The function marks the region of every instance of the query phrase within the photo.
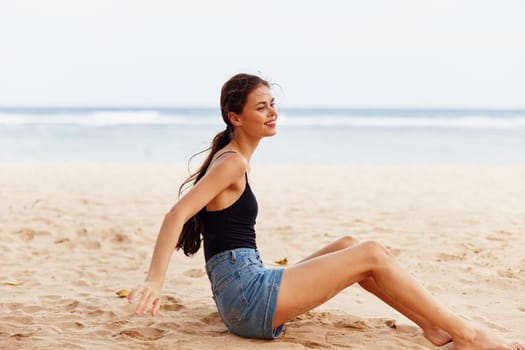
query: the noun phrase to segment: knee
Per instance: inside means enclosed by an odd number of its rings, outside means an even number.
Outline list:
[[[349,235],[345,235],[336,241],[337,247],[339,249],[343,249],[354,246],[358,244],[359,244],[359,240],[358,240],[354,237]]]
[[[392,262],[393,257],[392,253],[383,245],[381,243],[374,241],[368,241],[361,244],[361,245],[366,252],[369,259],[374,266],[383,266],[388,264]]]

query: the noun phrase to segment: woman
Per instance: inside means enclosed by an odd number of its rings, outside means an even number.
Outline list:
[[[186,255],[194,254],[199,250],[203,236],[206,268],[217,307],[222,319],[231,332],[245,337],[264,338],[278,338],[285,322],[325,302],[350,285],[357,283],[408,317],[421,327],[428,340],[438,346],[453,341],[457,350],[525,349],[521,344],[507,344],[459,318],[434,300],[431,295],[401,268],[386,248],[375,242],[360,242],[350,237],[345,237],[316,252],[297,264],[284,269],[265,269],[259,257],[256,246],[254,226],[257,213],[257,203],[248,183],[247,173],[251,156],[262,138],[275,135],[278,114],[268,82],[256,76],[239,73],[225,83],[221,92],[221,110],[226,129],[215,136],[209,155],[197,172],[188,178],[181,187],[191,182],[193,186],[174,206],[165,217],[154,250],[148,274],[144,283],[130,292],[128,299],[130,303],[137,299],[136,313],[140,314],[150,310],[154,316],[160,308],[160,293],[173,249],[182,248]]]

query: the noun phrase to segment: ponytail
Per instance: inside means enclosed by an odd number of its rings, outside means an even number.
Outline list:
[[[204,207],[202,210],[187,221],[183,226],[182,231],[176,246],[177,250],[182,248],[185,255],[190,256],[196,253],[200,249],[201,243],[201,237],[203,229],[201,215],[201,214],[205,209]],[[205,174],[214,156],[219,150],[223,148],[231,141],[232,131],[231,124],[229,124],[225,131],[220,132],[214,137],[210,147],[193,155],[190,159],[203,152],[211,151],[199,169],[188,177],[182,184],[179,189],[179,199],[182,194],[186,185],[190,184],[195,185]]]

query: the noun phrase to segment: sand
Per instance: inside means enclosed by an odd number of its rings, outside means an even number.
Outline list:
[[[191,259],[177,252],[170,263],[161,312],[157,317],[133,315],[131,307],[114,293],[121,289],[130,289],[143,280],[161,220],[176,198],[179,183],[187,174],[184,166],[116,164],[0,164],[0,252],[2,259],[0,274],[0,348],[5,349],[364,349],[435,349],[411,322],[356,286],[349,288],[324,305],[288,323],[283,337],[276,341],[248,340],[229,334],[219,318],[212,300],[201,252]],[[264,261],[269,265],[285,257],[292,263],[345,234],[364,240],[378,240],[388,246],[401,263],[440,300],[457,313],[480,324],[509,339],[518,339],[525,334],[525,166],[422,166],[268,165],[254,164],[250,177],[260,208],[257,226],[258,244]]]

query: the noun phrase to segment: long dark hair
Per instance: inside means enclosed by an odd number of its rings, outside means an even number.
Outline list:
[[[222,86],[220,100],[222,118],[226,125],[226,129],[218,133],[213,139],[210,147],[199,153],[209,151],[208,155],[198,170],[189,176],[182,184],[179,189],[179,198],[187,184],[195,185],[205,174],[215,154],[221,149],[230,143],[234,130],[228,116],[228,112],[233,112],[238,114],[242,113],[248,94],[261,85],[269,87],[269,83],[265,80],[257,76],[242,73],[236,75],[231,78]],[[200,249],[201,243],[201,237],[203,229],[200,215],[204,209],[191,218],[184,224],[176,249],[182,248],[185,255],[190,256],[194,254]]]

